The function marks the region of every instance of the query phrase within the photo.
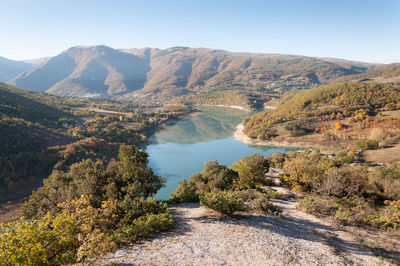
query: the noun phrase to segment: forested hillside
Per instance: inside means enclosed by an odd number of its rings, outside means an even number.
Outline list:
[[[145,108],[109,100],[93,100],[68,97],[63,97],[24,90],[0,82],[0,201],[12,198],[17,198],[24,194],[28,193],[38,185],[44,177],[48,176],[53,168],[65,169],[70,165],[83,159],[107,161],[116,156],[120,143],[127,143],[142,147],[149,142],[148,137],[159,125],[168,121],[173,121],[180,115],[190,112],[190,108],[180,106]]]
[[[396,128],[397,119],[388,115],[385,111],[400,110],[400,88],[399,84],[388,83],[384,84],[369,82],[353,82],[351,83],[339,83],[327,85],[300,92],[292,98],[278,106],[276,110],[261,113],[244,120],[244,131],[249,137],[265,139],[273,137],[277,134],[278,126],[284,125],[286,130],[293,136],[305,135],[311,133],[320,133],[329,138],[358,139],[364,139],[369,138],[368,134],[364,129],[380,128],[386,132],[381,134],[389,134],[389,128]]]
[[[46,148],[53,145],[62,145],[73,141],[72,137],[62,133],[60,130],[64,121],[76,121],[73,116],[60,110],[38,102],[18,94],[19,90],[8,85],[0,83],[0,133],[1,137],[0,142],[0,193],[13,192],[29,185],[33,185],[37,182],[36,177],[45,175],[49,173],[50,168],[54,163],[54,156]]]

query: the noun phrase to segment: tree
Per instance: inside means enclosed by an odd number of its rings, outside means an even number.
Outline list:
[[[267,159],[263,155],[257,154],[253,154],[249,156],[245,156],[242,160],[236,162],[232,165],[232,169],[238,172],[238,179],[235,184],[241,189],[251,188],[255,188],[257,184],[264,182],[264,173],[269,170],[269,164]]]
[[[24,220],[15,223],[1,224],[0,227],[1,232],[0,237],[0,265],[14,265],[18,264],[23,265],[31,264],[35,265],[52,264],[62,264],[71,263],[76,261],[83,262],[89,258],[97,257],[109,251],[115,250],[116,246],[112,239],[108,234],[108,229],[114,222],[115,218],[114,213],[116,209],[116,202],[111,200],[103,202],[100,208],[96,208],[91,205],[91,197],[87,196],[82,196],[78,199],[66,202],[58,206],[62,211],[56,215],[48,213],[40,219]]]
[[[124,184],[123,187],[123,191],[130,197],[139,197],[141,196],[146,198],[155,194],[165,183],[165,179],[161,177],[154,174],[152,170],[148,165],[148,154],[144,151],[140,151],[137,147],[133,146],[122,144],[120,148],[118,157],[119,161],[117,164],[119,173]]]
[[[190,178],[189,185],[195,188],[196,193],[201,194],[212,191],[217,190],[223,190],[230,189],[232,185],[233,180],[237,178],[237,173],[231,169],[227,168],[225,165],[221,165],[216,161],[210,161],[205,163],[205,165],[202,171],[191,176]]]

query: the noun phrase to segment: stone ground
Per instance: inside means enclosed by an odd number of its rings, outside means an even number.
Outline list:
[[[125,248],[107,256],[96,264],[141,265],[288,265],[392,265],[389,261],[379,258],[371,250],[357,241],[353,234],[336,225],[300,211],[296,209],[297,200],[293,197],[288,196],[286,200],[275,200],[274,203],[283,209],[282,217],[273,217],[255,214],[241,213],[229,219],[221,217],[217,214],[194,203],[181,204],[171,207],[171,212],[176,219],[177,225],[174,230],[134,246]],[[286,190],[278,187],[280,191],[290,196]]]

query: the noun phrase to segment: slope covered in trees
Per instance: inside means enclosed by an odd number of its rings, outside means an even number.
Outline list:
[[[310,133],[322,133],[329,137],[335,138],[337,137],[341,138],[354,137],[349,133],[357,131],[361,133],[364,128],[389,128],[395,125],[397,120],[384,116],[384,111],[400,109],[400,85],[391,83],[381,84],[370,82],[353,82],[351,83],[339,83],[327,85],[300,92],[292,98],[278,106],[275,110],[258,114],[243,121],[244,125],[244,131],[249,137],[265,139],[273,137],[276,133],[277,126],[284,125],[286,130],[291,131],[292,136]],[[363,132],[358,138],[366,138]]]
[[[190,112],[190,108],[176,106],[163,108],[140,108],[136,105],[131,105],[109,100],[94,100],[64,97],[29,91],[0,83],[0,201],[21,197],[39,185],[42,179],[50,174],[53,167],[64,170],[70,165],[87,158],[107,162],[116,155],[120,143],[132,144],[142,147],[149,142],[148,137],[158,126],[167,121],[175,120],[178,116]]]

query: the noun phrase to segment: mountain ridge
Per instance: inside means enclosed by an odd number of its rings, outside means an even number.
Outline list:
[[[0,56],[0,82],[6,82],[10,80],[15,77],[22,72],[26,71],[34,67],[35,65],[31,63],[22,61],[17,61],[13,60],[3,57]]]
[[[262,91],[285,91],[294,88],[306,88],[327,83],[333,79],[349,75],[356,75],[364,72],[373,66],[372,64],[338,59],[326,59],[294,55],[233,52],[206,48],[173,47],[165,49],[149,48],[114,49],[104,45],[97,46],[75,46],[50,59],[32,69],[22,73],[9,82],[13,85],[28,89],[66,96],[87,97],[102,97],[133,101],[165,100],[177,96],[197,93],[208,89],[221,90],[239,89],[245,91],[257,90]]]

